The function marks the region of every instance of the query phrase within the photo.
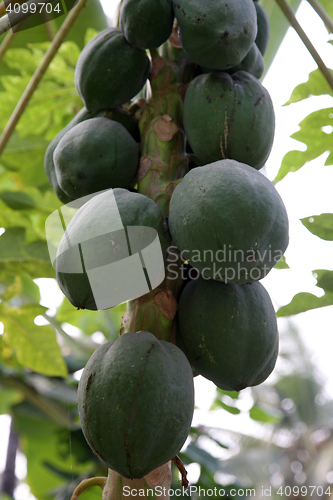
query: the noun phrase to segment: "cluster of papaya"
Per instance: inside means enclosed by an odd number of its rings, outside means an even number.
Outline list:
[[[64,204],[112,187],[123,226],[149,226],[157,230],[165,258],[171,239],[184,261],[197,271],[197,278],[184,283],[177,296],[178,312],[174,321],[175,343],[158,340],[156,336],[146,331],[124,333],[113,343],[104,344],[96,350],[86,366],[79,384],[78,396],[79,414],[84,434],[92,450],[108,467],[129,478],[140,478],[174,457],[184,444],[190,428],[194,406],[193,374],[201,374],[222,389],[236,391],[262,383],[273,370],[278,355],[278,332],[275,312],[269,295],[259,281],[273,268],[288,246],[288,217],[283,203],[273,184],[260,172],[271,152],[275,126],[274,110],[269,94],[259,81],[264,69],[263,57],[269,38],[269,20],[261,5],[253,0],[121,0],[118,28],[107,28],[93,38],[83,49],[76,66],[75,84],[85,106],[50,144],[45,157],[45,169],[55,193]],[[176,90],[182,88],[183,114],[180,127],[186,140],[188,171],[171,191],[168,220],[156,202],[138,191],[138,169],[142,148],[142,136],[131,103],[156,74],[146,49],[158,49],[160,57],[173,69]],[[105,194],[100,192],[81,207],[69,223],[59,246],[92,239],[95,227],[102,227],[110,215],[104,210]],[[57,278],[60,287],[72,304],[79,308],[98,309],[87,274],[58,271]]]

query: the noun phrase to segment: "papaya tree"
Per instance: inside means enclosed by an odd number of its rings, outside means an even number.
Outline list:
[[[186,440],[194,442],[201,429],[191,428],[194,405],[194,376],[200,374],[230,394],[263,383],[275,367],[279,341],[275,311],[268,293],[259,281],[274,267],[287,267],[282,257],[289,243],[287,211],[273,183],[260,172],[272,149],[275,125],[273,103],[261,81],[290,23],[297,31],[320,68],[292,94],[291,103],[314,94],[332,93],[333,77],[295,19],[294,10],[300,2],[237,0],[229,2],[123,0],[119,7],[118,25],[108,28],[97,3],[79,0],[65,16],[36,20],[35,14],[18,19],[17,29],[3,36],[0,47],[1,81],[0,151],[1,181],[0,249],[1,269],[1,364],[2,412],[12,415],[13,436],[16,432],[28,463],[28,483],[35,498],[86,498],[90,495],[109,500],[119,496],[169,496],[172,491],[171,463],[180,474],[184,497],[188,483],[181,450]],[[332,117],[329,109],[305,119],[296,137],[308,145],[307,152],[290,152],[284,159],[275,182],[330,148],[329,140],[320,133]],[[331,270],[317,270],[318,284],[326,293],[321,298],[301,293],[277,313],[282,316],[332,304]],[[56,279],[65,298],[53,313],[42,305],[37,279]],[[332,214],[323,214],[303,222],[315,235],[332,240]],[[209,463],[200,483],[207,488],[214,484],[214,460],[198,451],[198,456]],[[323,0],[319,11],[330,30],[332,7]],[[244,496],[237,484],[225,488],[226,494]],[[12,18],[0,17],[0,28],[7,32]],[[0,3],[1,15],[8,8]],[[12,496],[13,487],[3,491]]]

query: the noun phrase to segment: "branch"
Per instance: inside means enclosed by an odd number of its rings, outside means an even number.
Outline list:
[[[322,20],[330,33],[333,33],[333,22],[329,15],[328,14],[317,0],[307,0],[308,2],[316,12]]]
[[[56,54],[59,48],[82,10],[89,0],[79,0],[78,4],[71,10],[41,61],[19,101],[5,128],[3,133],[0,138],[0,157],[16,126],[38,85]]]
[[[310,53],[317,64],[324,77],[327,81],[331,88],[333,89],[333,75],[332,71],[328,69],[321,58],[309,39],[300,25],[296,19],[295,14],[293,10],[287,2],[286,0],[275,0],[288,20],[290,24],[295,30]]]

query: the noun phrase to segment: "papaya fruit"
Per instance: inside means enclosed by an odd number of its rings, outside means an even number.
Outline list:
[[[74,200],[64,192],[60,187],[57,181],[53,157],[54,151],[62,138],[69,130],[79,123],[91,118],[98,117],[106,117],[120,123],[122,125],[126,128],[136,142],[140,142],[140,135],[138,123],[129,111],[121,107],[117,107],[107,111],[101,111],[94,113],[89,112],[84,106],[74,117],[53,139],[48,146],[44,158],[44,168],[48,179],[56,195],[62,203],[66,204]]]
[[[128,188],[132,186],[139,161],[139,147],[132,137],[121,124],[103,117],[98,117],[86,120],[74,126],[62,137],[54,151],[53,156],[57,181],[61,189],[71,198],[76,199],[109,188]]]
[[[273,370],[277,359],[279,342],[276,317],[275,311],[268,293],[264,287],[259,282],[251,284],[240,285],[226,284],[213,280],[208,280],[201,277],[186,285],[180,298],[178,311],[179,331],[184,351],[190,362],[201,375],[212,381],[221,389],[231,391],[239,391],[247,387],[257,385],[263,382]]]
[[[82,374],[78,389],[78,410],[84,436],[92,450],[108,468],[116,471],[122,476],[128,478],[140,478],[172,459],[181,449],[189,433],[194,409],[194,393],[192,371],[186,357],[179,348],[168,342],[160,341],[151,333],[142,331],[137,333],[128,332],[122,335],[114,342],[101,345],[90,358]]]
[[[70,302],[77,308],[93,310],[110,308],[122,302],[134,298],[138,279],[135,268],[129,259],[131,253],[135,254],[137,264],[142,272],[139,256],[140,251],[143,256],[146,268],[153,264],[154,272],[159,274],[155,277],[155,284],[150,282],[153,289],[164,279],[164,261],[170,241],[170,234],[167,229],[165,220],[157,204],[151,199],[141,194],[119,188],[115,188],[95,195],[81,206],[76,212],[68,224],[65,232],[60,241],[54,266],[56,270],[56,277],[59,287]],[[149,257],[154,262],[148,262],[143,250],[150,238],[149,234],[150,227],[155,231],[151,239],[157,234],[162,250],[162,260],[158,259],[159,249],[155,247],[154,255]],[[123,283],[126,279],[130,281],[132,296],[125,296],[122,300],[118,300],[123,293]],[[101,277],[97,283],[91,284],[91,276],[90,269],[101,268]],[[116,262],[116,271],[119,275],[110,277],[104,266]],[[138,228],[139,234],[135,234],[135,244],[128,240],[128,233],[133,227]],[[124,228],[128,232],[124,235]],[[98,302],[95,295],[98,294]]]
[[[140,49],[152,48],[156,48],[163,44],[169,37],[172,31],[174,16],[172,5],[172,0],[123,0],[120,5],[119,20],[119,25],[127,40],[131,44]]]
[[[234,67],[227,70],[228,74],[232,74],[238,71],[245,71],[253,75],[256,79],[260,79],[264,72],[265,66],[264,60],[262,54],[259,49],[255,42],[250,50],[240,64]]]
[[[264,55],[266,51],[268,45],[270,34],[270,23],[269,18],[266,11],[262,5],[257,2],[254,3],[257,15],[257,25],[258,29],[256,37],[255,42],[259,49],[262,55]]]
[[[224,70],[237,65],[243,60],[253,44],[257,34],[257,28],[256,11],[252,0],[213,0],[206,2],[199,0],[174,0],[173,4],[176,18],[180,29],[180,36],[183,48],[191,60],[201,66],[205,66],[217,70]]]
[[[145,51],[130,45],[125,38],[120,28],[109,28],[102,31],[89,41],[80,54],[75,70],[75,86],[87,109],[92,112],[104,109],[109,109],[126,103],[142,89],[148,77],[150,69],[150,62]]]
[[[268,92],[258,80],[246,71],[238,71],[230,75],[225,72],[210,73],[197,76],[189,85],[185,97],[183,115],[185,133],[195,155],[205,164],[222,159],[233,159],[259,169],[263,167],[270,153],[273,143],[275,128],[275,115],[272,101]]]
[[[251,283],[263,278],[282,256],[288,245],[288,217],[283,201],[272,183],[262,174],[250,166],[231,160],[222,160],[211,164],[194,168],[188,172],[174,190],[171,197],[168,223],[170,232],[175,244],[181,252],[181,258],[195,268],[206,278],[212,278],[229,283],[242,284]]]
[[[85,120],[90,118],[92,114],[87,111],[86,108],[82,108],[74,117],[53,139],[48,146],[44,158],[44,167],[46,175],[56,195],[61,202],[65,204],[73,200],[73,199],[61,189],[57,181],[55,170],[55,167],[53,159],[53,153],[62,137],[74,126],[79,123]]]
[[[230,74],[232,74],[238,71],[242,70],[247,72],[254,76],[255,78],[259,79],[262,75],[264,71],[265,65],[263,57],[259,49],[254,42],[250,50],[240,64],[225,71]],[[204,73],[210,73],[215,71],[210,68],[203,67],[201,68]]]

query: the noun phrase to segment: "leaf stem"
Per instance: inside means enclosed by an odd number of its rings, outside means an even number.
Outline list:
[[[99,486],[103,489],[106,483],[107,479],[106,477],[92,477],[94,478],[85,479],[80,482],[80,483],[75,489],[72,495],[71,500],[77,500],[79,497],[87,488],[95,486]]]
[[[329,32],[333,34],[333,22],[331,18],[318,1],[319,0],[307,0],[308,2],[316,12],[320,18],[321,18]]]
[[[55,37],[36,70],[20,99],[7,124],[3,133],[0,138],[0,157],[16,126],[38,85],[56,54],[59,48],[82,10],[89,0],[79,0],[78,4],[71,10]]]
[[[5,37],[2,42],[0,46],[0,63],[3,58],[6,52],[7,51],[14,40],[18,33],[16,32],[10,31]]]
[[[295,13],[286,0],[275,0],[288,20],[290,24],[295,30],[310,53],[317,64],[320,70],[330,86],[333,90],[333,72],[327,68],[320,56],[307,36],[295,17]]]

